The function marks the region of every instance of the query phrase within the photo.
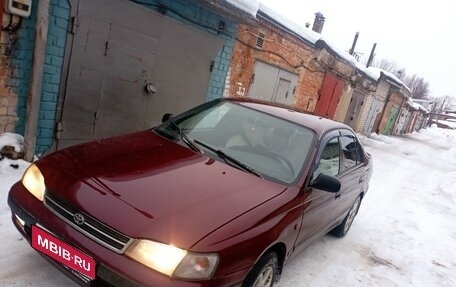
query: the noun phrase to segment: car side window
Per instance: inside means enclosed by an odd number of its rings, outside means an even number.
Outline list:
[[[357,164],[360,164],[364,162],[364,153],[363,149],[358,141],[355,138],[356,147],[357,147],[356,151],[357,155],[356,161],[357,159]]]
[[[360,162],[358,148],[359,150],[359,145],[354,137],[355,136],[344,135],[340,137],[341,151],[342,158],[341,163],[341,172],[345,170],[355,166]]]
[[[314,178],[316,178],[322,173],[329,174],[327,175],[335,176],[339,173],[340,157],[340,153],[339,142],[338,137],[334,137],[328,142],[326,144],[322,151],[318,165],[318,166],[314,174]]]

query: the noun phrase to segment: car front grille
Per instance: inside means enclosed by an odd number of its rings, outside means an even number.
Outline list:
[[[74,207],[69,203],[50,192],[46,191],[44,202],[45,206],[56,215],[74,228],[101,245],[117,253],[122,254],[133,240],[129,237],[117,231]],[[75,218],[81,216],[85,219],[77,225]]]

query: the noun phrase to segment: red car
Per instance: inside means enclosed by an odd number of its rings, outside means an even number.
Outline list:
[[[367,190],[372,172],[372,162],[352,130],[343,124],[283,107],[260,102],[221,99],[201,105],[175,117],[165,116],[162,124],[155,128],[123,136],[86,143],[61,150],[44,157],[30,166],[21,180],[10,189],[8,200],[15,226],[36,250],[67,275],[83,286],[254,286],[261,287],[272,286],[278,280],[284,264],[312,242],[330,232],[341,238],[347,233]]]

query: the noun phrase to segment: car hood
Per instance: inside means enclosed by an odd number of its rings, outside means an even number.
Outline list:
[[[71,147],[51,154],[36,162],[43,175],[48,190],[88,214],[119,231],[133,238],[144,238],[172,244],[188,250],[199,241],[220,227],[278,195],[285,190],[286,186],[263,179],[197,153],[150,131],[144,131],[124,136],[102,140]]]

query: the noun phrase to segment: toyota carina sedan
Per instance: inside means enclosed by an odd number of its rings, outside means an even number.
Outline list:
[[[340,238],[347,233],[367,192],[372,171],[372,162],[353,131],[346,125],[284,107],[261,102],[221,99],[203,104],[177,116],[165,115],[162,124],[152,129],[117,137],[99,140],[63,149],[42,158],[30,166],[21,180],[10,189],[8,200],[14,225],[36,250],[61,271],[83,286],[215,286],[272,286],[280,277],[284,264],[312,242],[330,232]]]

